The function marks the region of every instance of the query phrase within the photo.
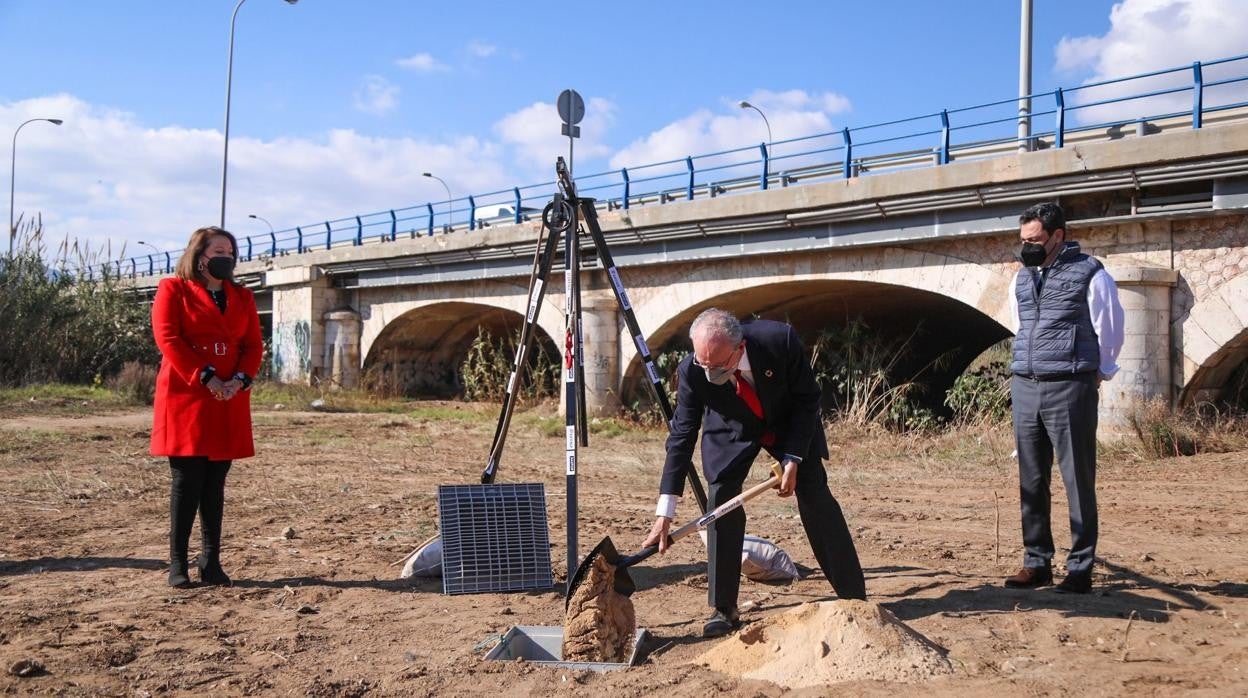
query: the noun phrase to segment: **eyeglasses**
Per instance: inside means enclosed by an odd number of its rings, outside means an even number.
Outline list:
[[[734,356],[737,354],[738,350],[743,349],[745,343],[741,342],[737,346],[733,348],[727,356],[725,361],[721,363],[704,363],[698,360],[695,354],[693,361],[694,365],[704,369],[717,370],[736,368],[739,360],[734,360]]]

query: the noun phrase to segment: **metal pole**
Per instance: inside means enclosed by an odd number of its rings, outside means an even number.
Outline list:
[[[63,120],[59,119],[45,118],[34,118],[23,122],[15,130],[12,141],[11,158],[10,220],[9,225],[9,241],[8,252],[10,257],[12,256],[14,240],[16,233],[14,213],[15,189],[15,169],[17,136],[21,129],[27,124],[38,121],[45,121],[58,126],[62,124]]]
[[[224,122],[224,139],[221,183],[220,219],[219,226],[225,229],[229,138],[231,103],[232,69],[236,18],[242,5],[246,0],[238,0],[231,17],[229,46],[227,62],[227,77]],[[299,0],[285,0],[288,4],[293,5]]]
[[[1019,55],[1019,91],[1018,152],[1027,152],[1031,150],[1030,108],[1032,48],[1032,0],[1021,0],[1021,8]]]
[[[220,209],[220,219],[219,226],[225,229],[227,179],[231,101],[232,73],[232,66],[236,18],[240,8],[246,0],[238,0],[231,17],[230,28],[229,46],[227,62],[227,77],[224,122],[224,139],[221,184]]]

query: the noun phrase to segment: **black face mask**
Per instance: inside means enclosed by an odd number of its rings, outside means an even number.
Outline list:
[[[1022,245],[1018,256],[1023,265],[1029,267],[1040,267],[1048,256],[1048,251],[1045,245],[1037,243],[1025,242]]]
[[[209,258],[206,267],[208,273],[214,278],[223,281],[231,280],[235,264],[235,259],[231,256],[217,256]]]

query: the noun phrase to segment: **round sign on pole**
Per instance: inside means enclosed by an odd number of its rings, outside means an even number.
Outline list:
[[[563,122],[570,125],[578,124],[583,118],[585,113],[585,104],[580,94],[573,90],[567,89],[560,93],[557,100],[557,105],[558,113]]]

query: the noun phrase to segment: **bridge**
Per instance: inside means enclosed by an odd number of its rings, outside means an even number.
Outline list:
[[[583,196],[599,196],[599,219],[651,348],[681,340],[695,314],[710,306],[791,322],[806,336],[856,317],[894,337],[920,330],[913,366],[947,358],[927,379],[938,394],[982,351],[1010,334],[1007,297],[1014,272],[1018,213],[1029,203],[1058,200],[1068,211],[1070,237],[1104,261],[1117,282],[1127,315],[1121,374],[1102,389],[1102,418],[1120,424],[1136,399],[1156,397],[1185,405],[1215,398],[1248,353],[1248,113],[1243,102],[1204,103],[1210,89],[1248,80],[1243,74],[1208,82],[1197,63],[1192,83],[1079,104],[1089,109],[1125,99],[1150,100],[1190,92],[1191,109],[1162,110],[1144,118],[1067,128],[1064,92],[1054,92],[1053,129],[1037,131],[1022,143],[1012,136],[953,142],[950,112],[941,112],[942,130],[911,133],[907,138],[938,137],[935,146],[898,151],[888,136],[870,153],[847,128],[831,161],[800,141],[759,145],[757,158],[741,161],[731,151],[655,165],[643,194],[634,170],[610,185],[578,185]],[[290,250],[274,235],[265,254],[248,238],[239,277],[258,289],[271,335],[275,375],[282,379],[354,386],[365,380],[411,394],[445,394],[456,390],[456,370],[480,327],[498,336],[518,328],[528,303],[527,283],[541,225],[525,212],[546,202],[517,188],[497,211],[469,196],[466,225],[435,226],[432,206],[422,227],[403,228],[404,217],[389,211],[389,225],[352,216],[355,235],[335,234],[334,222],[325,222],[323,239],[312,241],[301,226]],[[643,391],[637,356],[591,246],[582,261],[588,404],[594,414],[611,414]],[[563,345],[562,284],[549,290],[539,317],[543,344],[554,353]],[[130,263],[137,284],[150,287],[160,273],[149,256],[146,278]],[[967,125],[977,134],[1014,117]],[[1131,78],[1157,79],[1180,69]],[[1213,63],[1243,65],[1246,56]]]

